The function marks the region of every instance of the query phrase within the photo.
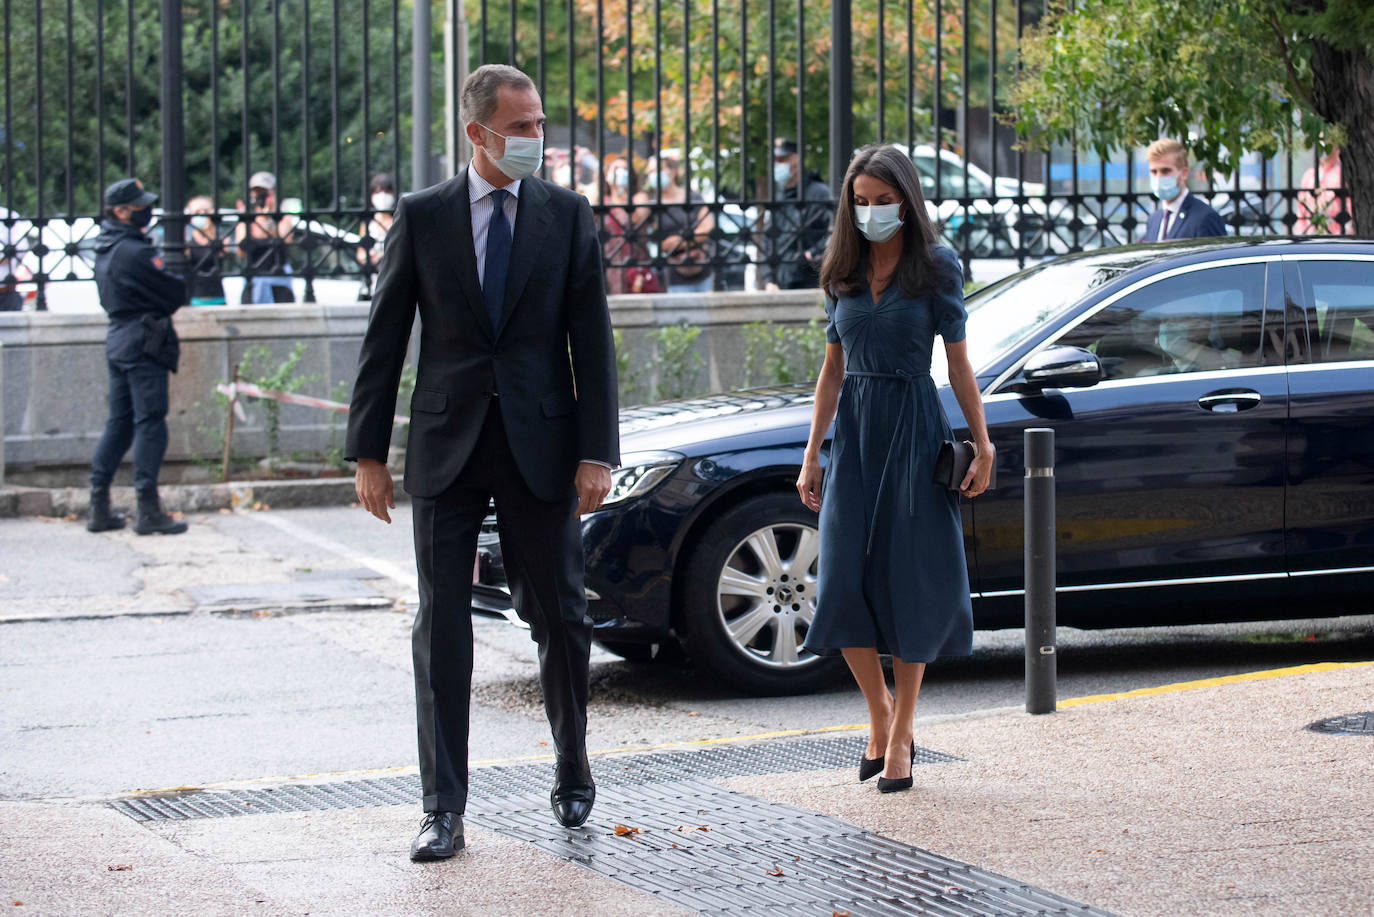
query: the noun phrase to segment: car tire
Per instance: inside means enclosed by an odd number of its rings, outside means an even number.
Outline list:
[[[805,508],[795,494],[777,493],[752,497],[731,508],[709,526],[692,553],[685,568],[686,586],[682,594],[683,645],[689,656],[735,686],[752,693],[769,695],[807,693],[833,680],[843,667],[839,658],[819,657],[800,649],[814,611],[818,535],[816,514]]]

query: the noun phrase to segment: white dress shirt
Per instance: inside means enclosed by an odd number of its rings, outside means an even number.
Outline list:
[[[497,188],[480,175],[471,162],[468,167],[470,205],[474,250],[480,286],[484,284],[487,240],[490,223],[494,210],[494,204],[490,196]],[[510,193],[504,202],[503,209],[510,227],[513,241],[521,180],[514,180],[502,189]]]
[[[1181,208],[1189,193],[1188,188],[1184,186],[1180,194],[1172,201],[1163,204],[1164,216],[1161,220],[1160,230],[1156,241],[1164,241],[1167,233],[1178,219]]]
[[[479,174],[471,162],[468,167],[469,193],[474,251],[476,257],[479,285],[484,285],[487,236],[494,209],[491,193],[498,189]],[[504,202],[503,209],[510,227],[513,241],[521,180],[514,180],[503,188],[510,193]],[[593,459],[582,459],[583,463],[593,464],[609,469],[613,467],[608,463]]]

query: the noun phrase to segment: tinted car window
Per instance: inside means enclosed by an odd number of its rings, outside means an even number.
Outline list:
[[[1312,339],[1312,361],[1317,362],[1338,362],[1374,359],[1374,262],[1313,261],[1301,264],[1305,298],[1309,311],[1309,329]]]
[[[1105,379],[1125,378],[1259,366],[1264,299],[1265,266],[1259,263],[1195,270],[1164,279],[1125,296],[1060,337],[1059,343],[1083,347],[1096,354],[1102,365]]]

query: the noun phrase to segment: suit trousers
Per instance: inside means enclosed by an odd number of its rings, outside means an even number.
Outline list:
[[[495,503],[502,556],[515,608],[537,644],[545,707],[557,752],[578,759],[584,753],[592,623],[586,614],[583,547],[575,493],[556,503],[535,498],[517,470],[496,399],[492,400],[474,450],[453,484],[437,497],[412,499],[420,604],[412,632],[420,768],[424,810],[464,813],[467,798],[470,688],[473,663],[471,585],[478,535],[491,499]]]

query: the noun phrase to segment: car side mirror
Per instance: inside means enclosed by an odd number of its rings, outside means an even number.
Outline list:
[[[1101,365],[1096,355],[1086,349],[1074,346],[1053,346],[1032,355],[1024,366],[1021,374],[1025,388],[1033,390],[1052,388],[1087,387],[1097,384],[1103,377]]]

